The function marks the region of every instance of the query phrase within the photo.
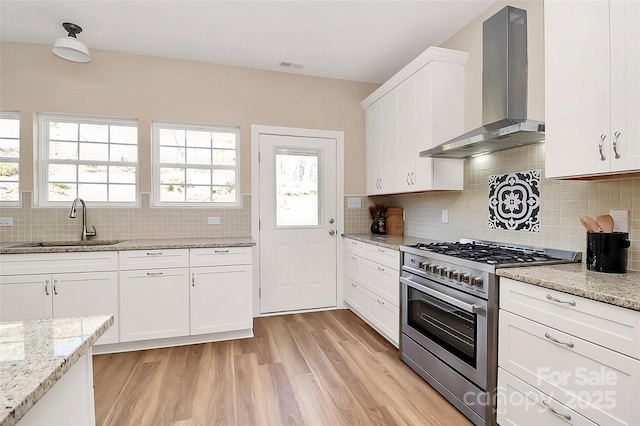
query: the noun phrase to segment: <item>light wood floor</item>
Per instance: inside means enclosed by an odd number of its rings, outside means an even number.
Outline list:
[[[99,356],[94,356],[94,376],[97,425],[106,425],[362,425],[467,425],[471,423],[399,359],[397,350],[349,310],[320,312],[256,318],[254,322],[255,338]]]

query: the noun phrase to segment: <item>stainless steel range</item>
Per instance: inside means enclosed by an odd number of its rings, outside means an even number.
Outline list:
[[[420,243],[413,246],[401,246],[402,258],[401,288],[402,298],[401,348],[403,361],[407,364],[477,425],[495,425],[494,401],[496,384],[497,356],[498,278],[495,273],[496,268],[574,262],[581,261],[581,253],[535,248],[521,245],[503,244],[463,238],[459,243]]]

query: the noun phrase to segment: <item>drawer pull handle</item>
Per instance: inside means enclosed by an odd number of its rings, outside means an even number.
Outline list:
[[[379,299],[377,299],[377,302],[382,305],[385,305],[384,301],[382,301]]]
[[[45,283],[45,295],[50,295],[48,288],[49,282],[49,280],[46,280]]]
[[[229,250],[215,250],[215,253],[229,253]]]
[[[566,301],[561,300],[554,297],[549,294],[547,294],[546,297],[548,300],[559,303],[567,304],[571,306],[576,306],[576,302],[572,300]]]
[[[563,414],[558,412],[551,407],[547,402],[543,400],[543,404],[548,411],[555,415],[563,418],[569,421],[571,420],[571,416],[567,414]]]
[[[355,261],[358,259],[354,256],[350,257],[353,258],[351,259]]]
[[[146,255],[149,256],[160,256],[164,253],[160,252],[147,252]]]
[[[386,252],[385,249],[378,248],[377,250],[380,252],[385,253]]]
[[[159,276],[163,275],[163,272],[147,272],[146,275],[149,276]]]
[[[351,286],[355,288],[356,287],[357,287],[355,284],[351,283]]]
[[[377,269],[382,272],[386,271],[385,270],[385,269],[378,266]]]
[[[553,342],[558,344],[565,345],[570,348],[574,348],[574,344],[571,342],[563,342],[558,340],[553,337],[548,333],[545,333],[545,337]]]

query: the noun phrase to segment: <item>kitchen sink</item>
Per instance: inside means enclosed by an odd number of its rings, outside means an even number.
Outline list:
[[[10,246],[7,248],[15,248],[50,247],[71,247],[90,246],[94,246],[113,245],[122,242],[122,240],[95,240],[79,241],[57,241],[35,242],[24,243]]]

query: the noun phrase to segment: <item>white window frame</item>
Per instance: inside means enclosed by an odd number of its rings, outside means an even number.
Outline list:
[[[17,162],[18,164],[18,184],[20,187],[20,164],[21,146],[19,147],[18,157],[0,157],[0,162],[14,163]],[[21,199],[20,190],[18,190],[18,200],[0,200],[0,207],[19,207],[21,204]],[[5,119],[13,119],[18,120],[20,126],[20,113],[15,111],[0,111],[0,118]],[[20,146],[21,144],[21,131],[18,137],[18,142]]]
[[[135,186],[135,200],[130,202],[92,201],[86,200],[91,206],[102,207],[140,207],[139,177],[140,173],[140,157],[139,130],[138,121],[133,119],[123,119],[104,117],[96,117],[72,115],[46,114],[38,114],[39,135],[38,152],[38,165],[35,169],[37,186],[34,201],[37,207],[70,207],[70,201],[51,201],[47,199],[49,190],[47,167],[49,163],[75,164],[120,165],[136,167]],[[49,122],[64,122],[69,123],[132,126],[136,128],[138,132],[136,147],[138,152],[136,158],[136,162],[95,161],[77,160],[49,160]]]
[[[242,202],[240,164],[240,128],[236,127],[213,125],[186,123],[168,122],[153,121],[152,126],[152,197],[152,207],[177,207],[200,208],[242,208]],[[185,168],[185,164],[163,163],[160,162],[159,129],[173,129],[191,131],[200,131],[226,133],[231,133],[235,134],[236,145],[235,147],[236,159],[235,166],[218,166],[212,165],[204,167],[202,164],[192,164],[193,168],[208,168],[211,170],[233,170],[236,176],[235,185],[235,201],[231,202],[160,202],[160,167],[166,167]],[[190,164],[186,163],[186,168],[189,168]]]

